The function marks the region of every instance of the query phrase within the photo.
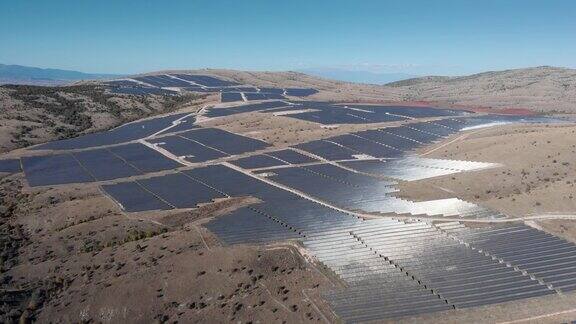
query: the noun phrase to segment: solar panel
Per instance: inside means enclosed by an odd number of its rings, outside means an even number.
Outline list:
[[[182,166],[182,165],[170,159],[148,147],[139,143],[133,143],[109,148],[113,153],[124,159],[127,163],[143,172],[153,172],[178,168]]]
[[[181,157],[185,157],[186,160],[192,162],[202,162],[217,159],[228,155],[198,143],[182,137],[174,135],[176,136],[168,136],[155,139],[147,140],[148,142],[153,143],[175,155]]]
[[[382,131],[376,130],[369,130],[367,131],[353,133],[354,135],[392,147],[393,147],[404,152],[410,151],[422,145],[414,141],[387,133]]]
[[[87,173],[73,156],[69,154],[59,154],[57,155],[23,157],[22,162],[25,175],[30,186],[41,186],[74,183],[84,183],[94,181],[94,178]]]
[[[349,149],[341,147],[336,144],[321,140],[317,140],[297,145],[295,147],[332,161],[337,160],[354,159],[353,155],[361,154],[359,152],[353,151]]]
[[[267,93],[244,93],[244,97],[245,96],[247,100],[268,100],[281,99],[285,99],[284,95],[279,94]]]
[[[241,93],[235,92],[225,92],[221,93],[221,102],[228,102],[243,101],[243,99]]]
[[[9,159],[7,160],[0,160],[0,173],[17,173],[21,171],[20,160],[18,159]]]
[[[288,163],[293,164],[297,164],[317,162],[318,160],[309,156],[302,154],[292,150],[282,150],[267,153],[266,154],[277,158]]]
[[[84,151],[73,153],[74,156],[88,172],[91,175],[97,180],[101,181],[133,176],[141,174],[141,172],[132,166],[128,165],[118,157],[106,149],[96,149],[92,150]]]
[[[210,222],[205,225],[208,229],[214,233],[223,241],[228,244],[249,243],[266,243],[274,241],[284,240],[299,237],[297,233],[252,208],[246,207],[237,210],[228,215],[220,217]]]
[[[432,134],[426,133],[407,127],[401,126],[403,127],[394,127],[381,129],[381,131],[401,137],[406,139],[410,139],[424,144],[432,143],[440,138],[440,136]]]
[[[136,212],[154,210],[167,210],[173,208],[160,200],[152,194],[144,189],[138,184],[135,181],[115,184],[102,186],[103,190],[116,201],[120,204],[125,211],[130,212]]]
[[[351,135],[342,135],[340,136],[332,137],[325,140],[339,144],[345,147],[361,153],[380,158],[391,158],[396,157],[402,154],[402,151],[359,137]]]
[[[231,155],[255,151],[265,148],[270,145],[262,141],[239,135],[215,128],[203,128],[179,134],[184,137],[193,140]]]
[[[318,93],[318,91],[314,89],[308,88],[287,88],[286,91],[286,95],[291,96],[296,96],[300,97],[309,96],[313,94]]]
[[[283,165],[287,165],[287,163],[267,155],[255,155],[248,157],[243,158],[230,162],[233,164],[246,169],[250,169],[263,168]]]
[[[250,112],[255,111],[260,111],[277,107],[283,107],[288,105],[287,103],[279,101],[272,101],[270,102],[265,102],[254,104],[248,104],[239,106],[223,108],[215,108],[209,109],[205,115],[208,117],[216,117],[234,115],[234,114]]]
[[[284,89],[278,88],[260,87],[260,93],[273,94],[281,95],[284,93]]]
[[[136,181],[143,187],[171,205],[177,208],[195,208],[200,203],[208,203],[217,198],[223,198],[224,196],[216,191],[188,177],[181,173],[177,173],[156,177]]]

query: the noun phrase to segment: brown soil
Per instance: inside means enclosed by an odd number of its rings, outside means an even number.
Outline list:
[[[13,247],[3,254],[2,299],[13,301],[3,306],[4,320],[35,319],[41,322],[78,322],[85,321],[108,322],[207,322],[253,321],[268,322],[315,322],[323,320],[330,313],[318,297],[319,290],[331,286],[330,281],[302,258],[296,249],[290,245],[278,246],[224,246],[199,224],[214,216],[257,201],[251,198],[237,198],[218,201],[188,212],[166,213],[158,215],[146,214],[125,216],[112,201],[100,194],[96,187],[79,185],[69,187],[22,190],[20,174],[2,179],[1,191],[3,202],[2,228]]]

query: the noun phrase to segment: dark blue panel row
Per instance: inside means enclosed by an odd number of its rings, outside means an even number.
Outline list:
[[[210,202],[216,198],[223,198],[224,196],[216,191],[188,177],[181,173],[176,173],[163,176],[145,179],[137,181],[140,185],[176,208],[194,208],[197,204]]]
[[[222,92],[221,95],[221,102],[228,102],[243,101],[243,99],[241,93],[235,92]]]
[[[149,140],[147,141],[155,144],[177,156],[185,156],[187,161],[194,162],[202,162],[217,159],[227,155],[203,145],[180,136],[175,135]]]
[[[361,154],[359,152],[353,151],[349,149],[345,148],[333,143],[321,140],[317,140],[297,145],[295,147],[311,153],[318,156],[322,157],[327,160],[341,160],[354,159],[353,155]]]
[[[320,199],[345,208],[360,209],[365,202],[369,202],[380,201],[387,198],[387,193],[394,191],[389,186],[390,182],[379,180],[330,165],[312,165],[314,166],[275,169],[272,179],[285,185],[303,192]]]
[[[244,93],[245,96],[247,100],[272,100],[285,99],[284,95],[279,94],[259,93]]]
[[[166,210],[171,209],[171,206],[160,200],[152,194],[144,189],[137,182],[128,182],[124,183],[120,183],[111,185],[106,185],[102,186],[106,193],[119,203],[125,211],[131,212],[135,212],[153,210]]]
[[[423,107],[399,106],[385,106],[363,105],[350,105],[347,107],[369,111],[380,114],[385,113],[409,117],[416,118],[434,117],[453,116],[457,116],[461,115],[466,114],[466,112],[457,110],[453,110],[441,108]]]
[[[131,165],[146,173],[172,169],[180,167],[182,165],[170,159],[148,147],[142,144],[135,143],[133,144],[128,144],[109,148],[110,151],[119,156]]]
[[[277,158],[288,163],[293,164],[297,164],[317,162],[318,160],[306,155],[296,152],[292,150],[279,150],[281,151],[277,151],[266,153],[266,154]]]
[[[40,186],[60,184],[91,182],[95,180],[85,170],[71,154],[60,154],[58,155],[23,157],[22,162],[25,174],[28,182],[30,186]]]
[[[192,115],[185,118],[179,121],[177,125],[175,125],[156,135],[155,136],[159,135],[175,133],[193,129],[199,127],[194,124],[196,119],[196,117]]]
[[[263,168],[284,165],[288,165],[282,161],[267,155],[255,155],[248,157],[243,158],[230,162],[233,164],[243,168],[250,169]]]
[[[110,148],[82,151],[69,154],[29,157],[22,158],[25,174],[30,186],[53,185],[71,183],[82,183],[96,181],[103,181],[134,176],[149,172],[153,172],[177,168],[181,165],[146,146],[139,144],[129,144]]]
[[[328,139],[329,141],[334,142],[355,151],[375,157],[382,158],[391,158],[396,157],[402,154],[402,151],[359,137],[351,135],[342,135],[334,137]]]
[[[8,160],[0,160],[0,173],[17,173],[21,171],[20,159],[10,159]]]
[[[214,233],[223,241],[228,244],[249,243],[263,243],[299,237],[297,233],[273,219],[255,211],[253,208],[246,207],[237,210],[228,215],[220,217],[206,224],[207,228]]]
[[[101,181],[133,176],[141,174],[139,170],[126,163],[107,149],[97,149],[95,150],[82,151],[73,154],[81,164],[88,172],[92,176],[97,180]]]
[[[269,145],[265,142],[227,132],[223,130],[212,128],[203,128],[179,134],[184,137],[193,140],[231,155],[255,151],[261,149],[265,148]]]
[[[287,88],[286,91],[286,95],[291,96],[296,96],[300,97],[309,96],[313,94],[318,93],[318,91],[314,89],[308,88]]]
[[[288,105],[287,103],[278,101],[274,101],[270,102],[266,102],[254,104],[250,104],[233,107],[225,108],[213,108],[208,111],[205,115],[208,117],[216,117],[234,115],[234,114],[265,110],[274,108],[279,107],[284,107]]]
[[[416,130],[412,128],[406,127],[393,127],[387,128],[382,129],[383,132],[410,139],[426,144],[431,143],[440,139],[440,136]]]
[[[354,133],[356,135],[382,144],[390,146],[402,151],[409,151],[415,149],[421,145],[415,141],[397,136],[378,130],[370,130]]]
[[[280,88],[276,88],[260,87],[260,93],[273,94],[281,95],[284,93],[284,89]]]
[[[192,85],[187,82],[169,77],[164,75],[156,75],[154,76],[148,76],[134,77],[133,79],[137,80],[156,87],[184,87]]]

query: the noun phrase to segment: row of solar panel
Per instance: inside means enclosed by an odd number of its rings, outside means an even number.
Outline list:
[[[164,130],[163,134],[195,128],[195,116],[184,117],[188,114],[182,113],[167,116],[159,117],[131,123],[120,126],[107,131],[84,135],[78,137],[51,142],[35,146],[31,149],[38,150],[63,150],[82,149],[101,146],[118,144],[144,138]],[[177,125],[166,130],[165,129],[175,124]]]
[[[347,210],[360,210],[370,212],[405,214],[409,213],[414,215],[425,214],[432,216],[452,216],[486,218],[500,218],[504,215],[491,212],[474,204],[466,202],[456,198],[452,198],[415,202],[395,197],[390,195],[398,190],[393,186],[396,182],[386,181],[360,173],[353,172],[330,164],[315,164],[297,167],[278,168],[270,170],[265,170],[269,179],[281,184],[305,193],[310,196]]]
[[[156,171],[174,169],[183,165],[170,159],[145,145],[137,143],[104,148],[88,150],[67,154],[27,157],[22,158],[25,173],[30,185],[35,186],[104,181],[133,176]],[[169,135],[147,141],[190,162],[200,162],[217,159],[222,157],[254,151],[267,147],[267,143],[227,132],[222,130],[209,128],[201,128],[173,135]],[[176,125],[176,130],[181,125]],[[184,129],[188,128],[185,124]]]
[[[302,198],[290,192],[271,185],[225,166],[219,165],[212,166],[182,171],[180,177],[184,176],[204,185],[202,186],[171,186],[172,181],[163,177],[153,178],[149,181],[160,185],[154,188],[148,185],[145,190],[138,187],[146,186],[145,180],[103,186],[104,190],[111,196],[128,212],[159,209],[188,208],[202,202],[208,202],[215,197],[223,196],[206,196],[204,192],[217,193],[229,196],[252,196],[260,199],[265,202],[252,207],[259,213],[278,222],[285,230],[303,234],[309,231],[315,231],[339,225],[353,224],[359,221],[357,218]],[[219,222],[228,220],[234,222],[234,214],[222,218]],[[246,230],[237,226],[238,234]],[[177,200],[173,197],[182,197]]]
[[[226,197],[223,194],[187,176],[187,171],[181,173],[171,174],[129,182],[125,182],[111,185],[104,185],[103,189],[121,205],[127,212],[133,212],[151,210],[166,210],[176,208],[194,208],[200,203],[207,203],[212,201],[213,199]]]
[[[259,155],[255,155],[239,159],[231,162],[232,164],[247,169],[257,169],[296,164],[302,164],[318,162],[318,160],[303,154],[290,150],[280,150]]]
[[[0,173],[17,173],[21,171],[21,167],[20,160],[18,159],[3,159],[5,160],[0,160]]]
[[[22,164],[29,186],[40,186],[73,183],[83,183],[97,181],[103,181],[139,175],[146,173],[177,168],[182,165],[139,143],[135,143],[107,148],[83,151],[72,153],[43,156],[22,157]]]
[[[105,83],[110,86],[112,92],[138,95],[147,94],[176,94],[169,88],[178,88],[198,92],[222,92],[222,102],[243,100],[239,92],[244,92],[247,100],[256,100],[285,99],[283,95],[296,96],[308,96],[319,91],[308,88],[269,88],[265,87],[259,88],[254,87],[238,86],[238,83],[203,75],[173,74],[157,75],[135,77],[131,79],[109,81]],[[230,96],[229,93],[235,93]]]
[[[157,87],[189,87],[194,84],[207,87],[219,87],[236,86],[238,83],[209,76],[201,75],[177,74],[172,75],[160,75],[146,76],[134,77],[132,79]]]
[[[368,221],[345,228],[336,229],[327,233],[319,233],[305,241],[305,245],[328,267],[349,284],[348,288],[330,293],[326,297],[337,313],[347,322],[365,321],[418,314],[434,311],[484,305],[550,294],[554,291],[522,272],[446,236],[427,223],[403,223],[389,219]],[[525,244],[531,240],[527,237],[523,237]]]
[[[243,101],[245,97],[246,101],[264,100],[278,100],[287,99],[281,94],[257,93],[245,93],[230,92],[226,93],[221,93],[221,102],[228,102]]]
[[[289,117],[324,124],[360,124],[390,122],[406,120],[413,118],[438,117],[460,116],[466,114],[466,112],[447,109],[424,107],[394,106],[345,106],[326,103],[305,101],[307,102],[295,102],[295,105],[287,108],[280,108],[270,112],[280,112],[292,110],[307,110],[307,111],[290,114]]]
[[[317,140],[297,145],[295,147],[331,161],[340,160],[353,160],[359,155],[366,155],[378,158],[395,158],[422,145],[432,143],[442,138],[457,132],[467,125],[462,122],[454,120],[447,120],[435,122],[425,122],[409,124],[404,126],[383,128],[378,130],[371,130],[342,135],[321,140]],[[442,124],[449,124],[452,126],[447,126]]]
[[[208,110],[204,115],[207,117],[218,117],[234,115],[240,113],[263,111],[280,107],[284,107],[290,105],[286,102],[280,101],[272,101],[268,102],[265,102],[253,104],[249,104],[224,108],[213,108]]]
[[[576,290],[576,247],[573,243],[563,240],[539,230],[521,224],[510,226],[504,226],[496,228],[474,229],[461,227],[451,228],[446,231],[475,248],[480,249],[505,263],[524,271],[544,284],[565,292]]]
[[[277,113],[291,111],[307,110],[308,111],[292,113],[287,116],[308,121],[324,124],[346,124],[348,123],[355,124],[401,121],[411,118],[440,117],[461,116],[467,112],[446,109],[423,107],[393,106],[344,106],[323,102],[305,101],[303,102],[295,101],[290,103],[284,102],[280,102],[276,103],[276,107],[263,105],[262,106],[254,105],[230,107],[231,108],[214,108],[209,111],[214,117],[219,116],[226,116],[249,111],[259,111],[266,110],[271,113]],[[229,96],[223,93],[222,98],[228,101],[238,101],[242,100],[241,95],[234,94]],[[286,93],[289,95],[293,95],[287,88]]]
[[[190,162],[203,162],[228,156],[251,152],[265,148],[270,145],[262,141],[234,134],[223,130],[212,128],[199,128],[194,130],[168,136],[146,140],[149,142],[167,151]]]

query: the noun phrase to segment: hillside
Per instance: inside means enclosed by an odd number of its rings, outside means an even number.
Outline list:
[[[458,105],[507,108],[526,108],[546,113],[557,112],[576,113],[576,70],[572,69],[552,67],[536,67],[531,68],[489,72],[459,77],[427,77],[405,80],[387,84],[386,87],[401,90],[407,100],[425,100]]]
[[[576,113],[576,70],[556,67],[536,67],[530,68],[500,71],[494,71],[459,77],[429,76],[404,80],[381,85],[374,85],[331,80],[298,72],[262,72],[209,69],[182,71],[165,71],[150,73],[182,72],[204,74],[223,77],[242,83],[259,86],[308,87],[324,90],[309,99],[348,102],[411,102],[424,101],[439,105],[493,108],[524,108],[545,113]]]
[[[526,108],[545,113],[563,112],[576,114],[576,70],[550,67],[538,67],[525,69],[489,72],[459,77],[425,77],[400,81],[381,86],[331,80],[296,72],[262,72],[213,69],[166,71],[151,72],[144,75],[155,75],[176,72],[209,75],[235,81],[243,84],[264,87],[296,87],[320,89],[306,100],[345,102],[388,103],[408,103],[424,101],[436,106],[450,106],[506,108]],[[121,123],[182,108],[190,103],[195,107],[210,103],[218,103],[219,99],[214,94],[202,101],[190,93],[183,97],[159,95],[138,96],[114,94],[105,92],[103,82],[98,80],[76,82],[74,86],[59,87],[17,86],[7,85],[0,87],[0,102],[3,108],[0,112],[0,151],[6,151],[51,140],[70,137],[114,127]]]
[[[108,129],[130,121],[177,110],[190,106],[194,109],[203,102],[206,95],[187,94],[182,96],[173,96],[159,95],[139,96],[121,95],[106,93],[104,87],[94,84],[72,86],[52,87],[25,85],[0,85],[0,152],[6,152],[14,149],[58,139],[74,137],[79,135]]]
[[[144,75],[152,75],[170,73],[185,73],[207,75],[229,79],[244,84],[265,87],[293,87],[314,88],[322,91],[308,99],[330,101],[365,102],[401,101],[403,97],[403,90],[384,86],[347,82],[327,79],[309,75],[304,73],[291,71],[279,72],[255,71],[243,71],[223,69],[199,69],[197,70],[169,70],[147,73]]]

